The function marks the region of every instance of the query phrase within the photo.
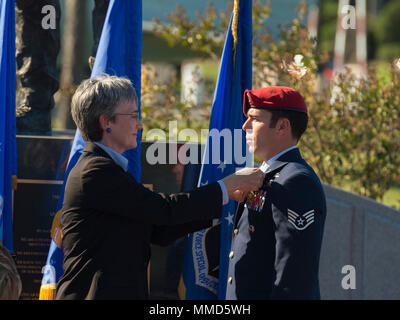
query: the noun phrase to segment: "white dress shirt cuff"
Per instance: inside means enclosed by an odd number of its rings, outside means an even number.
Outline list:
[[[222,201],[222,205],[226,205],[229,201],[229,199],[228,192],[224,183],[222,180],[218,180],[217,182],[218,182],[221,188],[223,198]]]

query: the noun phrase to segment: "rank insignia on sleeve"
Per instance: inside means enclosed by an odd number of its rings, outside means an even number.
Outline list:
[[[314,213],[315,213],[314,209],[307,212],[301,215],[296,213],[295,211],[288,209],[288,222],[292,224],[296,229],[301,231],[306,229],[308,226],[314,222]]]
[[[259,191],[253,191],[249,192],[247,196],[247,200],[245,206],[250,210],[256,211],[259,212],[261,211],[264,205],[267,193],[264,189]]]

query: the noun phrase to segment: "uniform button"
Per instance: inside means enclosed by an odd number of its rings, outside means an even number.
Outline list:
[[[227,281],[229,285],[230,284],[231,284],[233,279],[231,278],[233,277],[229,277]]]
[[[256,232],[255,231],[255,227],[252,225],[249,226],[249,231],[252,233]]]
[[[234,229],[234,233],[236,236],[239,232],[239,230],[238,229]]]
[[[234,253],[232,250],[229,255],[229,258],[233,259],[232,258],[234,257]]]

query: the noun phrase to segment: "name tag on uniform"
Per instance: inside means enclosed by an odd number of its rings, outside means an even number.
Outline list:
[[[264,205],[267,194],[268,193],[264,190],[261,190],[257,191],[252,191],[248,193],[247,198],[245,205],[249,210],[254,210],[252,211],[260,212],[262,209]]]

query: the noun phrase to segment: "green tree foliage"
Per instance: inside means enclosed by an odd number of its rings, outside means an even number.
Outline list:
[[[288,24],[280,28],[280,39],[273,40],[265,24],[272,13],[268,4],[259,0],[253,0],[253,88],[275,85],[291,86],[303,94],[309,109],[309,126],[300,143],[303,155],[316,170],[322,181],[375,199],[382,199],[385,192],[400,176],[400,103],[398,66],[384,67],[370,65],[368,76],[364,78],[354,73],[348,68],[333,80],[327,83],[322,80],[317,67],[327,61],[328,55],[319,51],[314,39],[310,39],[306,27],[303,23],[307,8],[304,3],[297,9],[298,17]],[[170,25],[156,22],[156,32],[167,40],[171,46],[179,44],[201,52],[209,58],[219,60],[231,11],[217,13],[210,3],[207,12],[203,17],[199,13],[197,22],[188,21],[182,8],[169,16]],[[176,109],[171,105],[171,110],[181,111],[186,108],[178,103]],[[210,105],[201,108],[210,114]],[[174,118],[172,114],[163,120]]]
[[[397,26],[400,20],[400,1],[396,0],[392,0],[386,4],[375,23],[374,24],[374,31],[379,44],[377,51],[378,58],[384,60],[389,61],[393,59],[400,54],[400,33],[398,30]]]
[[[208,128],[209,118],[210,116],[212,93],[209,91],[203,104],[195,105],[191,100],[182,101],[181,96],[181,84],[176,74],[172,75],[169,83],[161,83],[157,80],[158,76],[157,71],[148,64],[144,64],[142,67],[141,92],[141,112],[143,127],[143,136],[145,137],[149,130],[154,129],[162,129],[166,134],[167,139],[169,135],[169,121],[177,121],[178,129],[191,128],[196,130],[199,139],[191,139],[192,142],[200,142],[201,130]],[[193,74],[199,74],[200,70],[196,69]]]
[[[376,32],[378,39],[383,43],[391,43],[395,42],[400,43],[400,34],[395,26],[399,24],[400,18],[400,1],[390,1],[382,10],[379,16],[377,21]]]

